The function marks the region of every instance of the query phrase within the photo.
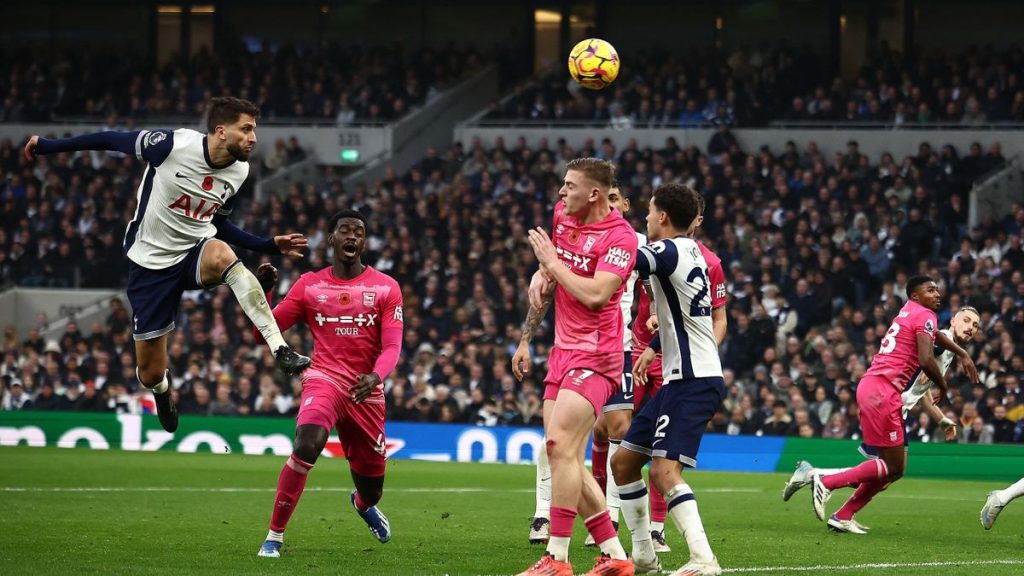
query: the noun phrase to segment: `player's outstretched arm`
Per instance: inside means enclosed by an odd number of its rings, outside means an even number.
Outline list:
[[[934,356],[932,339],[926,333],[919,333],[916,337],[918,356],[919,363],[923,372],[941,391],[941,397],[945,397],[948,391],[946,380],[940,369]]]
[[[308,241],[301,233],[296,233],[276,236],[272,238],[266,238],[252,234],[236,226],[228,220],[226,215],[218,213],[213,219],[213,223],[217,230],[215,237],[229,244],[261,253],[275,255],[284,255],[294,258],[303,258],[301,250],[308,247]]]
[[[957,431],[956,424],[944,414],[937,406],[931,394],[923,395],[920,401],[923,405],[925,410],[929,415],[932,420],[938,423],[945,434],[945,441],[953,441],[957,435]]]
[[[152,133],[147,131],[133,131],[129,132],[105,131],[67,138],[57,139],[49,139],[34,135],[29,139],[24,148],[24,156],[30,161],[34,159],[36,155],[45,155],[63,152],[94,150],[116,151],[141,157],[146,136]],[[151,134],[161,134],[160,142],[153,142],[153,147],[169,138],[166,132],[154,132]]]

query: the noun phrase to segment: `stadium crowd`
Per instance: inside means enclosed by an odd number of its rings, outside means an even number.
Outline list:
[[[744,46],[732,51],[692,50],[688,53],[655,49],[632,54],[613,90],[589,91],[569,80],[560,66],[547,74],[535,77],[516,87],[511,97],[493,105],[487,119],[535,120],[541,122],[568,121],[626,129],[632,127],[688,127],[717,123],[754,127],[774,121],[801,122],[870,122],[903,125],[938,123],[976,125],[1004,122],[1024,122],[1024,51],[1016,45],[1004,51],[974,47],[957,54],[934,50],[905,56],[885,49],[868,61],[853,83],[832,75],[821,56],[806,46],[799,50],[763,45],[755,48]]]
[[[265,45],[255,53],[241,47],[212,53],[204,49],[189,59],[178,58],[154,71],[141,51],[116,46],[47,48],[15,47],[0,54],[0,122],[47,122],[60,119],[117,117],[139,121],[155,118],[192,118],[202,115],[204,103],[216,94],[232,94],[259,104],[264,120],[279,118],[347,124],[385,122],[399,117],[481,67],[481,56],[473,49],[422,49],[407,54],[396,48],[365,48],[332,44],[319,49]]]
[[[679,147],[671,137],[662,148],[616,147],[609,141],[589,142],[576,150],[562,142],[497,142],[489,149],[477,142],[430,150],[408,173],[387,172],[375,186],[344,189],[335,170],[325,167],[322,182],[297,185],[262,207],[252,203],[235,211],[235,222],[263,236],[301,230],[309,237],[309,257],[303,260],[270,259],[282,271],[272,298],[279,301],[301,273],[330,263],[325,230],[327,216],[344,205],[368,215],[367,263],[397,279],[404,289],[406,329],[402,361],[386,382],[389,419],[493,425],[541,425],[539,382],[552,340],[550,317],[535,339],[533,375],[520,384],[511,376],[509,360],[520,338],[529,278],[536,266],[525,232],[533,226],[547,226],[566,161],[582,155],[616,160],[620,185],[634,203],[629,218],[641,231],[646,200],[662,181],[692,182],[708,200],[702,235],[723,261],[729,288],[729,331],[721,350],[729,395],[710,427],[721,433],[851,438],[859,434],[854,388],[904,299],[907,276],[924,271],[939,280],[946,294],[941,325],[964,303],[980,309],[982,329],[968,347],[982,374],[982,383],[972,387],[959,375],[943,408],[962,426],[961,442],[1024,442],[1024,249],[1024,206],[1014,205],[1011,216],[968,229],[966,193],[973,179],[1003,162],[998,142],[972,145],[965,154],[949,146],[901,150],[868,159],[854,142],[829,157],[813,145],[744,151],[723,125],[704,149]],[[134,210],[133,191],[140,171],[135,159],[78,155],[26,163],[9,142],[0,147],[0,275],[19,284],[70,285],[77,272],[83,285],[121,285],[125,267],[119,237]],[[226,287],[186,295],[170,345],[171,378],[183,413],[230,415],[295,415],[301,383],[279,374]],[[84,329],[73,322],[55,341],[7,327],[0,342],[2,409],[56,409],[137,411],[147,406],[138,392],[128,310],[115,297],[108,319]],[[915,412],[908,433],[913,440],[938,440],[934,424]],[[306,329],[294,328],[286,336],[297,351],[312,349]],[[250,267],[269,258],[245,253]]]

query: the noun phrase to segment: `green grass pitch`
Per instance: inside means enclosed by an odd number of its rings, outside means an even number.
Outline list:
[[[390,461],[383,508],[391,522],[395,538],[386,546],[376,542],[348,503],[351,481],[345,461],[321,459],[311,474],[306,491],[288,530],[281,560],[255,557],[265,534],[282,457],[18,448],[0,448],[0,506],[4,536],[0,541],[0,574],[515,574],[539,558],[544,549],[527,544],[528,521],[533,511],[533,466]],[[999,484],[905,479],[879,496],[857,519],[873,528],[869,536],[835,535],[814,518],[807,489],[785,504],[780,500],[785,474],[688,473],[711,543],[727,574],[970,574],[1007,575],[1024,573],[1024,502],[1007,507],[993,531],[983,531],[977,517],[987,491]],[[570,557],[578,573],[588,570],[596,553],[583,547],[583,526],[578,520]],[[673,552],[662,557],[665,569],[677,569],[687,558],[685,543],[672,525],[666,533]],[[849,491],[841,490],[834,495],[829,511],[836,510]],[[628,550],[628,535],[624,527],[620,534]]]

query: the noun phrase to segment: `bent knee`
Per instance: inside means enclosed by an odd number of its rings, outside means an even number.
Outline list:
[[[232,263],[238,260],[237,256],[231,248],[225,243],[218,240],[210,240],[203,250],[203,265],[208,269],[213,270],[222,275]]]
[[[312,438],[297,438],[293,445],[293,455],[297,458],[309,464],[314,464],[322,451],[324,446]]]
[[[552,465],[563,462],[574,457],[570,444],[566,438],[559,436],[548,437],[545,443],[545,447],[549,461]]]

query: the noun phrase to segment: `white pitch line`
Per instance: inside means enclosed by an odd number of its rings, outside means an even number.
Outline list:
[[[201,492],[228,493],[273,492],[277,489],[270,487],[166,487],[144,486],[109,487],[13,487],[0,487],[0,492],[41,493],[108,493],[131,492]],[[474,487],[441,487],[437,488],[386,488],[387,492],[412,493],[533,493],[535,489],[505,489]],[[752,493],[763,492],[759,489],[734,488],[710,488],[699,492],[716,493]],[[306,492],[350,492],[353,487],[310,487],[305,489]]]
[[[810,572],[839,571],[867,569],[904,568],[922,568],[964,566],[1011,565],[1024,565],[1024,560],[967,560],[963,561],[948,561],[892,563],[872,563],[841,565],[788,566],[723,568],[723,573],[731,573]]]
[[[75,492],[89,493],[152,492],[156,493],[187,492],[235,493],[274,492],[276,488],[241,487],[162,487],[143,486],[139,487],[0,487],[1,492],[25,492],[50,493]],[[481,488],[385,488],[389,492],[428,493],[432,492],[445,493],[502,492],[531,493],[535,490],[518,489],[504,490]],[[304,492],[350,492],[353,487],[308,487]]]

